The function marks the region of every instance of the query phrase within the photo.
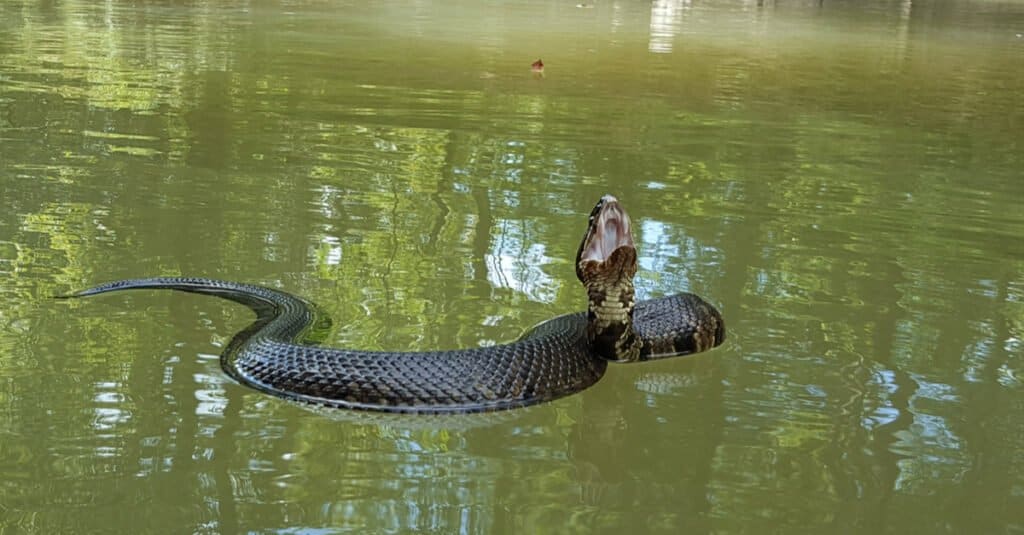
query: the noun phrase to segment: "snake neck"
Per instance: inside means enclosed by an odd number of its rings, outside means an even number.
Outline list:
[[[615,270],[600,270],[585,264],[583,270],[587,272],[588,316],[588,342],[592,352],[611,361],[629,362],[639,360],[641,356],[642,340],[634,329],[633,314],[635,303],[635,291],[633,281],[635,270],[635,259],[636,252],[633,247],[617,249],[609,258],[610,263],[625,267]]]

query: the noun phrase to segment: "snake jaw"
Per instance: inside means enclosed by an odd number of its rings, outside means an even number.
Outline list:
[[[631,219],[613,195],[605,195],[596,204],[589,218],[589,224],[577,254],[576,271],[578,278],[588,289],[588,293],[601,293],[621,287],[627,287],[631,290],[633,286],[632,280],[637,270],[637,253],[631,230]]]
[[[613,195],[605,195],[598,202],[591,213],[588,227],[580,246],[576,261],[576,270],[579,280],[586,285],[588,281],[587,277],[598,275],[605,279],[614,278],[632,278],[636,271],[635,252],[635,245],[632,235],[630,218]],[[633,251],[632,266],[630,265],[628,252],[618,252],[623,249]]]
[[[631,231],[631,222],[628,215],[618,202],[616,198],[610,195],[605,195],[598,203],[590,218],[590,223],[579,253],[578,261],[594,260],[602,262],[608,259],[615,250],[621,247],[635,247]]]

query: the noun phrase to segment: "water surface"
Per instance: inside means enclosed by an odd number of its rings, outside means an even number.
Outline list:
[[[0,531],[477,533],[690,532],[1018,533],[1024,530],[1024,198],[1024,67],[1024,5],[1018,2],[587,2],[269,2],[14,2],[0,4]],[[641,251],[640,296],[695,291],[720,307],[730,328],[727,344],[707,354],[640,365],[614,365],[599,384],[581,394],[531,409],[467,420],[367,420],[307,409],[239,386],[220,372],[217,354],[252,317],[238,305],[195,296],[150,291],[59,303],[48,296],[112,279],[163,274],[209,276],[275,286],[318,302],[334,319],[330,345],[399,350],[479,346],[513,340],[534,323],[585,305],[571,264],[590,208],[603,193],[615,193],[632,214]],[[538,57],[547,64],[542,77],[529,70]]]

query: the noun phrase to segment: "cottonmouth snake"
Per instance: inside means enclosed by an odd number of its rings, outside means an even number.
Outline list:
[[[514,343],[480,348],[415,352],[376,352],[315,346],[298,343],[318,318],[312,303],[282,291],[253,285],[199,278],[166,277],[123,280],[104,284],[65,297],[81,297],[128,289],[169,289],[216,296],[244,304],[256,313],[257,320],[234,337],[220,357],[223,370],[241,383],[279,397],[333,407],[407,413],[458,413],[502,410],[544,402],[582,391],[603,376],[608,361],[637,361],[709,350],[724,341],[724,322],[716,309],[698,296],[686,293],[634,303],[633,278],[637,265],[629,218],[614,197],[604,196],[594,208],[577,255],[577,274],[588,290],[589,311],[559,316],[542,323]]]

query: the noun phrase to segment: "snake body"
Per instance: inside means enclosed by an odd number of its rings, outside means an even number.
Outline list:
[[[685,293],[632,304],[632,272],[628,272],[628,293],[611,277],[600,278],[599,283],[588,284],[590,311],[558,316],[535,327],[514,343],[487,347],[417,352],[385,352],[323,347],[301,343],[318,318],[315,306],[301,298],[282,291],[249,284],[200,278],[170,277],[131,279],[106,283],[66,297],[82,297],[129,289],[167,289],[216,296],[245,305],[256,313],[257,320],[234,337],[220,357],[223,370],[241,383],[278,397],[332,407],[407,413],[465,413],[510,409],[552,400],[587,389],[604,374],[609,360],[638,360],[698,352],[718,345],[724,338],[724,324],[716,309],[696,295]],[[582,245],[577,260],[587,255]],[[591,218],[591,229],[595,224],[596,208]],[[590,264],[583,271],[594,270]]]

